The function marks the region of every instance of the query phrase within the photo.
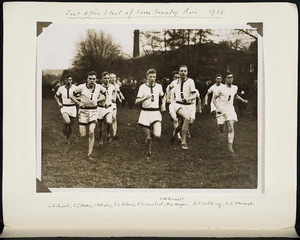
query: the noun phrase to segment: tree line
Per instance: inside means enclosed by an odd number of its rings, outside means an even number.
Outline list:
[[[73,81],[77,83],[83,83],[89,70],[95,70],[99,75],[104,71],[113,72],[122,79],[134,79],[139,81],[145,78],[145,72],[150,68],[156,68],[158,75],[158,80],[166,77],[170,78],[171,72],[178,69],[179,65],[184,64],[189,67],[189,75],[193,78],[201,81],[205,81],[213,79],[215,74],[219,73],[223,74],[227,71],[234,72],[236,81],[241,81],[242,79],[251,85],[257,76],[257,37],[255,31],[247,29],[236,29],[220,31],[211,29],[176,29],[139,31],[138,42],[141,55],[134,58],[127,55],[123,52],[121,46],[115,43],[111,35],[101,31],[91,29],[87,31],[85,38],[78,42],[76,46],[77,51],[72,63],[72,68],[68,70],[73,73]]]

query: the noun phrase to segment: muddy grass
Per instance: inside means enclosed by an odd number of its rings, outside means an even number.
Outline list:
[[[205,189],[209,188],[228,189],[255,189],[257,185],[257,120],[248,112],[246,116],[239,119],[235,126],[235,138],[234,147],[236,151],[235,156],[227,152],[227,134],[219,136],[216,129],[214,118],[208,114],[197,115],[195,123],[190,129],[192,136],[188,143],[189,151],[182,150],[178,141],[173,146],[169,142],[172,125],[168,114],[163,112],[162,135],[161,139],[153,142],[153,155],[149,161],[146,156],[147,147],[144,143],[144,135],[142,130],[137,124],[139,113],[139,108],[130,109],[120,106],[118,110],[118,134],[121,139],[110,142],[104,142],[102,149],[98,144],[96,138],[93,155],[94,160],[90,161],[86,158],[88,146],[88,138],[79,138],[78,123],[74,124],[70,145],[64,143],[62,132],[62,119],[57,105],[53,99],[43,99],[42,124],[42,184],[48,188],[194,188]]]

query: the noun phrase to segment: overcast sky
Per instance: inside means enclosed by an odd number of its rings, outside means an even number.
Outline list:
[[[108,25],[79,25],[51,24],[50,26],[44,29],[42,34],[38,37],[39,45],[38,53],[41,57],[41,69],[65,69],[71,67],[72,60],[75,55],[76,51],[76,43],[81,41],[86,35],[87,29],[98,29],[110,34],[115,42],[121,46],[123,51],[131,56],[133,51],[133,31],[134,29],[127,26],[126,27],[114,24],[113,27]]]
[[[72,65],[72,61],[76,53],[76,43],[81,41],[86,35],[87,29],[103,30],[105,32],[110,34],[115,42],[121,46],[124,53],[131,56],[133,55],[133,33],[134,29],[142,29],[133,25],[101,25],[67,24],[52,24],[44,29],[42,34],[38,38],[38,47],[39,61],[41,69],[69,69]],[[233,39],[230,34],[233,30],[223,29],[214,30],[219,36],[213,37],[215,42]],[[251,38],[244,40],[250,44]]]

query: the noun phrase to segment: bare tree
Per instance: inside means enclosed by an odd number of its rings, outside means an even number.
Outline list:
[[[86,37],[77,43],[77,53],[73,61],[73,71],[76,72],[75,77],[84,78],[87,72],[91,70],[95,70],[99,73],[110,68],[112,64],[122,58],[123,54],[119,45],[115,43],[110,35],[102,31],[97,32],[94,30],[88,30]],[[84,79],[78,79],[79,83]]]
[[[147,55],[151,54],[155,52],[164,51],[166,50],[166,35],[164,31],[160,30],[155,30],[157,31],[151,30],[153,31],[141,31],[140,33],[141,39],[140,38],[141,43],[141,46],[145,55]]]
[[[230,41],[229,39],[228,44],[232,49],[237,50],[244,50],[248,49],[251,42],[253,42],[257,41],[257,37],[255,35],[256,31],[248,29],[235,29],[237,30],[232,30],[230,35]]]

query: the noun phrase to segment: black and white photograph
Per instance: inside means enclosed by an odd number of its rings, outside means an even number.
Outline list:
[[[1,237],[205,237],[296,237],[295,222],[297,218],[297,148],[298,8],[293,3],[171,3],[142,3],[82,2],[70,3],[38,2],[11,2],[3,4],[4,33],[3,38],[3,209],[4,229]]]
[[[38,23],[41,30],[37,39],[37,79],[38,93],[41,126],[40,131],[41,146],[38,173],[38,191],[55,191],[55,189],[85,188],[166,189],[258,189],[260,164],[258,152],[258,95],[259,77],[259,42],[260,35],[257,29],[247,25],[238,28],[233,26],[186,28],[172,28],[161,26],[146,27],[134,25],[89,25]]]

